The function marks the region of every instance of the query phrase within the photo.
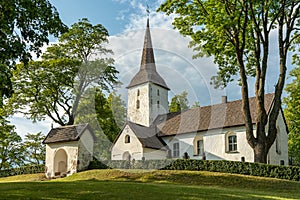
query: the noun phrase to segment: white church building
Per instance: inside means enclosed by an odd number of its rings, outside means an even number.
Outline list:
[[[254,162],[254,154],[246,139],[246,133],[242,110],[242,100],[228,102],[225,96],[222,99],[222,103],[218,104],[191,109],[176,113],[169,113],[168,108],[168,91],[170,90],[163,78],[157,73],[152,45],[148,18],[144,42],[140,70],[132,79],[127,87],[128,91],[128,119],[120,133],[114,142],[111,149],[111,160],[127,160],[132,159],[139,160],[144,159],[149,160],[154,159],[181,158],[185,155],[192,159],[224,160]],[[268,156],[268,164],[288,165],[288,130],[282,110],[281,109],[277,121],[277,128],[278,132],[276,140],[270,150]],[[250,98],[250,107],[254,130],[255,130],[256,108],[256,102],[255,98]],[[274,94],[265,94],[265,105],[268,111],[272,105]]]

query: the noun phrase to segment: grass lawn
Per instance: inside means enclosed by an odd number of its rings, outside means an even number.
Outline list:
[[[42,174],[14,176],[14,177],[0,178],[0,199],[104,199],[141,199],[145,200],[150,199],[187,199],[283,199],[300,199],[300,183],[291,181],[229,174],[206,172],[176,171],[146,171],[128,170],[124,171],[112,170],[91,170],[72,175],[68,177],[49,181],[45,179]]]

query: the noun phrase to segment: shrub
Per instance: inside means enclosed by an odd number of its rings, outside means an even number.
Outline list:
[[[13,168],[4,170],[0,170],[0,177],[14,176],[15,175],[28,174],[43,173],[45,170],[45,166],[43,165],[27,165],[29,166],[25,166],[17,168]]]

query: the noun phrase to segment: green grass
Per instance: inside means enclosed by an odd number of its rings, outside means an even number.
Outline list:
[[[72,175],[68,177],[49,181],[44,179],[42,174],[16,176],[12,177],[0,178],[0,199],[99,199],[141,199],[145,200],[150,199],[183,199],[187,200],[192,199],[300,199],[300,183],[291,181],[229,174],[207,172],[175,171],[151,171],[129,170],[117,171],[119,170],[91,170]]]

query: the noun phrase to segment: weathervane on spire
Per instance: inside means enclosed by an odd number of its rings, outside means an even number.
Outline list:
[[[146,1],[146,5],[147,7],[146,11],[148,14],[148,18],[150,14],[150,12],[148,2],[147,0]]]

